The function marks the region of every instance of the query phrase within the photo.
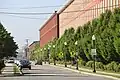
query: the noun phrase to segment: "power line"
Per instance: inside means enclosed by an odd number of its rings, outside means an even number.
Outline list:
[[[45,6],[33,7],[20,7],[22,8],[14,7],[9,8],[11,7],[7,8],[3,7],[5,8],[0,8],[1,9],[33,9],[37,8],[35,9],[40,8],[52,8],[56,7],[60,7],[64,6],[63,7],[68,5],[56,5],[54,6]],[[86,4],[82,2],[82,3],[71,4],[73,5],[77,5]]]
[[[44,20],[48,18],[38,18],[28,17],[15,15],[7,15],[9,16],[21,18],[28,19],[40,20]]]
[[[29,17],[19,16],[15,16],[18,15],[42,15],[55,14],[53,13],[35,13],[37,12],[31,13],[16,13],[4,12],[0,12],[0,14],[7,14],[7,15],[21,18],[34,19],[41,19],[39,18],[35,18]],[[70,13],[79,12],[92,10],[101,9],[110,7],[114,7],[120,5],[119,3],[118,5],[116,5],[104,7],[95,8],[91,9],[81,10],[72,11],[62,12],[65,13]],[[73,21],[74,19],[69,22],[69,23]],[[75,19],[79,17],[77,15],[77,17]]]
[[[54,14],[52,13],[38,13],[36,12],[32,13],[34,12],[28,13],[20,13],[8,12],[0,12],[0,14],[10,14],[23,15],[43,15],[50,14]]]
[[[23,15],[42,15],[55,14],[53,13],[44,13],[46,12],[40,13],[35,12],[33,13],[34,12],[28,13],[20,13],[8,12],[0,12],[0,14],[10,14]],[[73,11],[68,11],[62,13],[70,13],[79,12],[92,10],[100,9],[104,8],[117,6],[120,5],[120,4],[111,6],[103,7],[102,7],[90,9],[82,10],[84,9]]]

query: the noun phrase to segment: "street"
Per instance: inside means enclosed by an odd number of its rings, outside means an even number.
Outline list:
[[[103,77],[99,77],[87,75],[78,73],[76,73],[72,71],[57,67],[51,66],[47,64],[43,65],[42,66],[40,65],[32,65],[32,70],[27,69],[23,69],[24,76],[23,74],[23,76],[19,76],[5,77],[0,77],[0,80],[110,80],[112,79],[107,79]]]

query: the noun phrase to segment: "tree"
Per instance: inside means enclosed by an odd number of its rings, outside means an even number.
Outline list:
[[[10,33],[8,33],[6,29],[5,29],[1,23],[0,24],[0,59],[3,59],[5,57],[12,57],[12,56],[16,57],[17,53],[16,51],[18,48],[17,44],[16,43],[13,39],[13,38]]]
[[[106,10],[104,14],[103,12],[99,17],[94,19],[90,22],[87,23],[82,26],[79,26],[75,32],[74,28],[70,28],[65,30],[63,35],[58,39],[57,40],[52,42],[52,43],[57,45],[56,55],[57,53],[58,55],[58,57],[61,61],[64,57],[64,52],[66,51],[67,55],[67,59],[70,60],[70,58],[74,58],[75,56],[75,52],[77,49],[79,56],[78,54],[79,59],[81,59],[87,62],[88,61],[93,60],[91,53],[92,45],[92,35],[95,35],[96,37],[96,47],[97,53],[96,60],[105,64],[112,62],[110,61],[115,61],[120,63],[120,9],[118,8],[116,8],[113,12],[109,10]],[[78,43],[77,47],[74,45],[75,41],[78,41]],[[67,46],[64,45],[64,42],[67,42]],[[66,47],[67,51],[65,50]]]

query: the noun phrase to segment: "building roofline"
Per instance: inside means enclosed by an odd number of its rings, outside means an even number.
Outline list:
[[[57,11],[54,12],[56,13],[53,13],[51,17],[45,22],[39,30],[39,31],[43,28],[44,28],[45,25],[57,14]]]
[[[57,13],[57,11],[55,11],[55,13],[47,20],[39,30],[39,31],[43,28],[44,28],[45,25],[57,14],[61,14],[71,3],[75,0],[71,0],[69,1],[68,1],[66,5]]]
[[[64,4],[66,5],[57,13],[60,14],[68,7],[69,7],[69,5],[75,0],[71,0],[66,3],[68,4]]]
[[[37,42],[41,42],[39,41],[33,41],[29,46],[29,47],[35,43]]]

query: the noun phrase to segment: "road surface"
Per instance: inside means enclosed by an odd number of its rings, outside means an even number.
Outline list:
[[[39,65],[32,65],[32,70],[24,69],[23,71],[24,75],[22,76],[18,76],[4,77],[0,77],[0,80],[111,80],[113,79],[109,79],[102,77],[92,76],[78,73],[64,69],[63,68],[55,67],[51,66],[46,64],[47,65],[41,65],[43,66]]]

